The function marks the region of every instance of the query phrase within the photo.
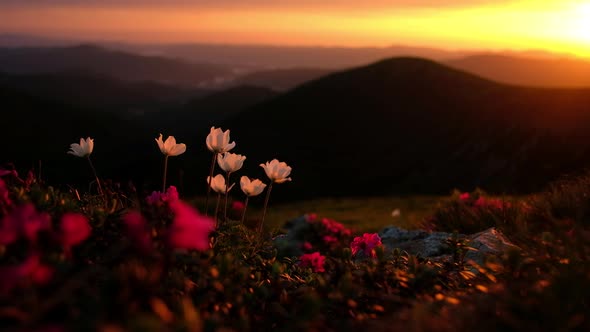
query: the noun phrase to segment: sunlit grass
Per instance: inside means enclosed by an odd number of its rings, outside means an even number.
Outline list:
[[[419,227],[419,223],[426,217],[430,216],[435,209],[444,200],[449,196],[389,196],[387,197],[368,197],[325,198],[284,203],[273,203],[266,216],[266,228],[281,228],[287,221],[309,213],[314,213],[319,216],[336,220],[358,232],[376,232],[387,226],[393,225],[410,229]],[[260,203],[249,206],[248,219],[260,219],[262,214],[262,207]],[[204,208],[204,196],[192,199],[199,208]],[[391,216],[394,209],[400,209],[400,215],[396,217]]]

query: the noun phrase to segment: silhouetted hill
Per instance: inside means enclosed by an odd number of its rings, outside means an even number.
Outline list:
[[[146,184],[150,190],[159,189],[163,158],[154,140],[161,132],[165,137],[172,135],[188,146],[188,153],[173,159],[169,166],[169,184],[183,185],[183,171],[193,178],[199,175],[206,174],[210,155],[205,146],[205,138],[211,126],[217,124],[227,117],[275,96],[275,92],[262,88],[244,86],[214,93],[209,96],[193,100],[186,104],[146,113],[142,116],[131,116],[123,112],[106,112],[95,107],[74,106],[70,101],[62,102],[50,96],[43,97],[27,93],[9,86],[0,84],[0,100],[5,111],[2,118],[3,128],[0,138],[0,167],[12,162],[21,172],[37,167],[41,161],[43,178],[53,184],[87,185],[92,179],[86,161],[67,154],[70,144],[78,141],[80,137],[92,136],[95,140],[95,150],[92,157],[102,177],[123,181],[132,180],[139,185]],[[202,187],[188,187],[186,193],[202,193]],[[55,83],[65,84],[62,80]]]
[[[255,105],[275,97],[279,94],[269,89],[249,86],[239,86],[212,93],[202,97],[194,99],[179,107],[167,109],[145,115],[142,120],[148,128],[152,128],[155,132],[169,133],[172,135],[180,135],[194,141],[203,142],[211,126],[217,126],[223,121]],[[205,148],[204,142],[202,148]]]
[[[312,68],[288,68],[284,69],[266,70],[253,72],[240,77],[236,80],[238,84],[244,84],[269,88],[279,91],[286,91],[304,83],[326,75],[334,71],[331,70]]]
[[[152,82],[130,82],[117,80],[106,76],[80,72],[62,72],[58,73],[17,75],[0,74],[0,87],[4,87],[25,92],[31,95],[81,107],[97,109],[106,109],[114,111],[124,110],[136,113],[159,109],[166,106],[185,103],[190,99],[210,93],[208,90],[183,88],[170,85]]]
[[[179,58],[196,63],[211,63],[236,65],[263,68],[286,68],[297,67],[339,69],[362,65],[392,56],[416,56],[438,60],[445,60],[465,56],[474,52],[458,51],[449,51],[428,47],[420,47],[397,45],[382,47],[351,47],[291,46],[269,45],[247,45],[185,43],[187,44],[155,44],[151,45],[133,44],[111,44],[111,46],[135,53],[156,54],[167,57]]]
[[[519,85],[543,87],[590,87],[590,61],[579,60],[570,58],[550,59],[538,59],[527,57],[523,57],[499,55],[475,55],[467,57],[448,61],[444,63],[452,67],[463,70],[500,82]]]
[[[576,171],[590,163],[590,89],[548,89],[515,87],[497,83],[429,61],[415,58],[394,58],[359,68],[333,74],[301,86],[287,93],[239,114],[223,123],[223,128],[230,128],[238,145],[235,152],[247,155],[246,170],[250,176],[265,177],[258,163],[277,158],[293,166],[293,182],[281,185],[276,194],[301,198],[319,195],[370,195],[400,193],[445,193],[455,187],[469,189],[478,186],[497,192],[523,192],[538,189],[550,180],[566,172]]]
[[[100,176],[121,181],[135,180],[139,185],[145,181],[157,182],[161,174],[161,155],[154,141],[157,134],[136,121],[130,121],[114,113],[97,111],[73,106],[51,100],[36,97],[4,87],[0,87],[0,98],[4,111],[2,117],[2,130],[0,134],[0,167],[5,167],[9,163],[14,164],[21,173],[33,169],[38,171],[39,161],[41,164],[42,178],[53,185],[77,185],[85,191],[92,178],[87,162],[83,159],[67,154],[70,144],[79,141],[80,137],[90,136],[95,139],[95,147],[92,157]],[[173,172],[177,172],[177,164],[172,164]],[[172,173],[174,182],[177,178],[176,174]]]
[[[205,86],[222,78],[232,74],[230,69],[226,66],[210,64],[192,64],[178,60],[153,56],[143,56],[112,50],[90,45],[82,45],[73,47],[35,48],[31,47],[23,48],[0,48],[0,71],[17,74],[44,73],[51,73],[64,71],[79,70],[129,81],[148,81],[196,87]]]

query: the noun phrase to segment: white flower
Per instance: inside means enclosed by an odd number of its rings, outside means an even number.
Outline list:
[[[266,174],[270,180],[276,183],[283,183],[287,181],[291,181],[291,178],[287,177],[290,175],[292,168],[284,162],[280,162],[276,159],[273,160],[264,164],[259,164],[263,168]]]
[[[400,209],[398,208],[397,208],[392,211],[391,216],[394,218],[400,217],[401,213]]]
[[[169,136],[164,143],[162,139],[162,133],[156,140],[156,141],[162,153],[167,156],[178,156],[186,151],[186,145],[183,143],[177,144],[174,136]]]
[[[258,179],[251,180],[246,176],[242,176],[240,180],[240,185],[243,192],[248,196],[255,196],[259,195],[263,191],[266,186],[263,182]]]
[[[243,163],[246,157],[241,155],[227,152],[217,156],[217,160],[219,165],[224,171],[229,172],[234,172],[240,169],[243,165]]]
[[[224,153],[229,151],[236,146],[236,142],[229,143],[230,137],[230,130],[226,130],[224,133],[220,128],[211,127],[210,132],[206,139],[206,144],[209,150],[215,153]]]
[[[80,143],[72,143],[70,146],[70,151],[68,151],[68,154],[71,154],[80,157],[86,157],[90,155],[93,151],[94,144],[92,139],[89,137],[86,139],[80,138]]]
[[[222,174],[217,174],[216,176],[212,178],[208,176],[207,179],[208,184],[210,180],[211,185],[211,188],[216,192],[221,194],[225,194],[226,188],[225,178],[224,178]],[[229,187],[228,192],[233,188],[234,184],[233,184]]]

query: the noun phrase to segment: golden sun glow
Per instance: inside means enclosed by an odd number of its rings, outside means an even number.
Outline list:
[[[580,41],[586,43],[590,43],[590,3],[583,3],[573,7],[570,13],[569,24],[566,23],[564,30],[565,34],[571,36],[572,39]]]
[[[0,4],[0,32],[40,33],[56,36],[80,37],[92,39],[130,40],[140,42],[207,42],[211,43],[340,46],[387,46],[396,44],[425,46],[448,49],[505,50],[541,49],[590,57],[590,0],[532,0],[478,1],[479,5],[424,7],[390,5],[372,9],[368,4],[361,9],[343,6],[309,8],[296,5],[294,1],[284,1],[291,6],[245,6],[231,9],[218,7],[178,6],[152,2],[152,6],[132,6],[123,1],[120,6],[107,6],[91,0],[92,5],[50,5],[46,2],[42,5],[2,9]]]

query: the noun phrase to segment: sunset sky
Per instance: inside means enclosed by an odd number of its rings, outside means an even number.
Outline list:
[[[149,42],[197,42],[243,44],[304,45],[325,46],[378,46],[401,45],[434,47],[452,50],[463,49],[503,50],[542,49],[590,57],[590,0],[544,0],[540,1],[520,0],[319,0],[165,0],[52,0],[40,1],[1,0],[0,5],[0,34],[31,34],[40,36],[94,40]]]

